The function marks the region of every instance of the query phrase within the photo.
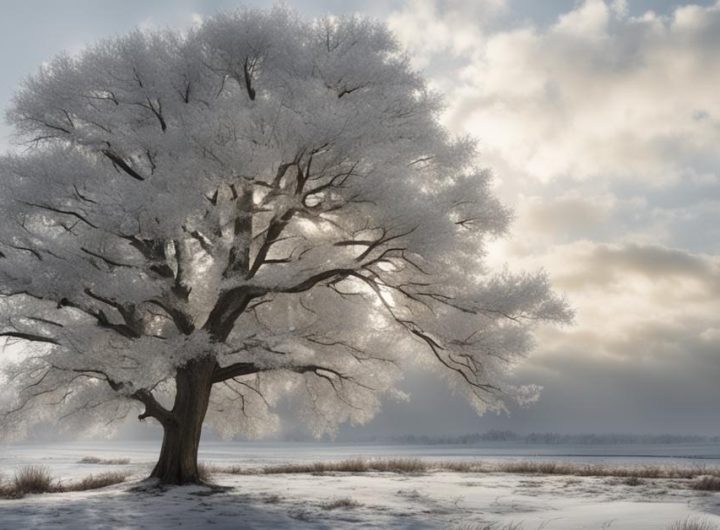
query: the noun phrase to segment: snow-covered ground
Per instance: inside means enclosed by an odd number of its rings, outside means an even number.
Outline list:
[[[687,517],[701,517],[720,526],[720,493],[703,493],[688,489],[680,480],[644,480],[638,485],[626,485],[622,479],[519,475],[494,473],[460,473],[392,474],[388,473],[308,475],[215,475],[219,490],[195,487],[137,491],[146,486],[138,481],[145,475],[158,447],[153,443],[135,443],[126,447],[116,444],[66,444],[48,449],[28,446],[1,449],[0,467],[7,475],[18,465],[30,463],[47,465],[56,476],[66,479],[113,469],[127,469],[139,480],[92,492],[29,496],[20,500],[0,500],[0,528],[187,528],[236,529],[304,528],[323,529],[346,528],[418,528],[482,529],[486,523],[522,523],[523,530],[636,529],[658,530]],[[203,460],[218,464],[266,465],[275,463],[337,459],[364,454],[368,456],[399,456],[370,446],[324,450],[325,459],[309,446],[262,451],[259,446],[206,444]],[[76,463],[84,456],[131,459],[127,466],[101,466]],[[449,448],[436,448],[441,454],[420,454],[421,458],[448,458]]]

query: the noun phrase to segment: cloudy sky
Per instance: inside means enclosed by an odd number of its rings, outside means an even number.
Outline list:
[[[541,401],[526,409],[513,409],[510,416],[477,417],[469,406],[451,394],[433,374],[413,374],[405,385],[414,397],[412,403],[389,403],[378,418],[355,434],[464,433],[504,427],[519,431],[720,433],[720,131],[720,1],[620,0],[295,0],[286,3],[305,15],[362,13],[387,22],[435,89],[445,94],[447,109],[442,119],[454,133],[470,133],[480,140],[482,163],[495,171],[498,195],[517,212],[511,236],[493,246],[492,262],[516,268],[545,268],[576,310],[576,322],[571,328],[539,330],[537,352],[515,373],[516,380],[543,385]],[[92,0],[28,0],[0,3],[0,105],[6,107],[18,83],[59,50],[77,51],[89,42],[139,26],[148,28],[188,26],[203,16],[242,5],[269,6],[272,1],[129,0],[124,2]],[[10,129],[0,126],[0,151],[10,146]]]

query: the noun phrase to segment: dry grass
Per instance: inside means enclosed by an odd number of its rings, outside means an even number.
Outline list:
[[[224,467],[220,466],[211,466],[210,471],[215,473],[242,474],[248,475],[257,474],[315,474],[338,473],[359,473],[378,472],[401,473],[421,473],[429,471],[430,465],[418,459],[365,459],[357,458],[341,461],[321,462],[297,464],[286,464],[256,468],[244,468],[237,466]]]
[[[126,465],[130,464],[130,459],[126,458],[104,459],[97,457],[90,456],[81,458],[77,463],[84,464],[111,465]]]
[[[643,480],[635,476],[631,476],[624,479],[622,483],[629,486],[639,486],[643,484]]]
[[[667,527],[667,530],[720,530],[720,527],[704,519],[688,518],[683,520],[675,522],[671,526]]]
[[[114,472],[88,476],[75,482],[64,484],[54,479],[47,468],[43,466],[26,466],[19,469],[15,474],[12,480],[7,483],[0,482],[0,498],[21,498],[28,494],[76,492],[97,489],[124,482],[128,477],[130,473]]]
[[[124,482],[130,474],[121,472],[109,472],[96,475],[90,475],[79,480],[79,481],[71,483],[66,486],[62,486],[62,491],[84,491],[98,489]]]
[[[628,465],[584,464],[568,462],[538,461],[517,461],[488,463],[480,461],[460,461],[428,462],[418,459],[366,459],[357,458],[339,461],[275,465],[259,468],[245,468],[238,466],[208,466],[208,471],[212,473],[243,474],[308,474],[381,472],[396,473],[424,473],[434,471],[447,471],[461,473],[501,473],[623,478],[626,485],[635,486],[642,484],[641,479],[696,479],[695,489],[716,490],[720,485],[720,467],[652,465]]]
[[[432,467],[440,471],[450,471],[460,473],[484,473],[493,471],[492,466],[478,461],[474,462],[464,461],[448,461],[446,462],[441,462],[433,463]]]
[[[686,467],[665,465],[633,465],[619,466],[600,464],[581,464],[566,462],[538,461],[521,461],[517,462],[502,462],[489,467],[489,471],[524,474],[563,475],[628,478],[669,479],[692,479],[705,475],[720,478],[720,467],[690,466]]]
[[[199,479],[203,482],[209,482],[210,478],[213,473],[217,472],[217,468],[203,462],[198,462],[198,475]]]
[[[263,497],[262,502],[266,504],[277,504],[283,501],[282,497],[276,494],[272,494]]]
[[[330,501],[321,505],[321,508],[325,510],[343,509],[347,509],[356,508],[362,505],[350,498],[339,498]]]
[[[702,475],[704,476],[697,477],[691,485],[692,489],[706,491],[720,491],[720,476],[706,475]]]
[[[17,471],[10,486],[12,495],[20,497],[26,494],[45,493],[56,491],[58,486],[52,477],[48,469],[43,466],[25,466]]]
[[[511,522],[509,523],[467,523],[463,525],[458,526],[456,530],[523,530],[523,523],[518,523]]]

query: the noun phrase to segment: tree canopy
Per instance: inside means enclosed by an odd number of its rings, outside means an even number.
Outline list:
[[[385,25],[358,17],[303,20],[287,9],[247,10],[215,16],[184,32],[136,31],[51,60],[20,87],[8,115],[26,149],[0,159],[0,335],[7,341],[0,360],[10,403],[1,417],[7,433],[21,434],[34,422],[62,420],[66,425],[105,426],[134,412],[166,425],[178,420],[173,400],[183,368],[204,366],[208,387],[208,422],[222,435],[258,435],[276,427],[275,405],[289,395],[316,434],[330,432],[341,422],[365,422],[377,411],[382,394],[392,393],[409,362],[433,363],[480,411],[503,408],[508,399],[532,400],[536,388],[507,385],[506,373],[532,348],[532,325],[538,321],[567,322],[571,313],[542,273],[492,272],[484,263],[487,240],[504,234],[511,216],[491,192],[491,173],[480,167],[473,139],[452,137],[438,122],[443,103],[409,63]]]

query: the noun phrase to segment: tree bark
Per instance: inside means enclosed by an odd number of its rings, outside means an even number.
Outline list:
[[[215,360],[211,358],[207,358],[192,361],[177,371],[176,378],[176,392],[171,421],[163,422],[164,434],[159,459],[151,474],[151,478],[155,478],[166,484],[185,484],[202,482],[198,469],[198,451],[203,424],[209,403]]]

